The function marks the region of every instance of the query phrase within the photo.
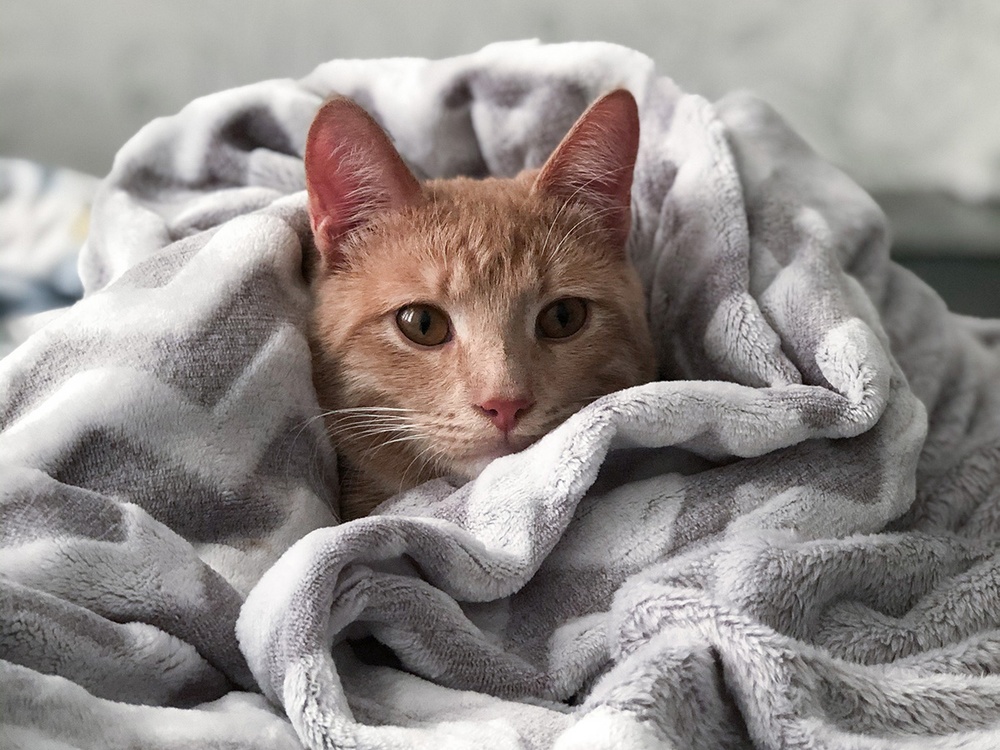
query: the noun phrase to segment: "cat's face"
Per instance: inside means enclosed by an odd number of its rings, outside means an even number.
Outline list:
[[[584,405],[605,394],[652,379],[653,359],[641,287],[623,251],[628,219],[620,180],[607,183],[615,201],[602,194],[588,203],[561,164],[511,179],[431,181],[420,186],[382,143],[373,154],[349,153],[362,182],[388,178],[392,185],[336,185],[326,194],[310,175],[311,210],[318,250],[312,282],[315,301],[311,333],[316,388],[334,443],[352,469],[383,497],[439,475],[475,476],[491,460],[530,445]],[[585,180],[594,183],[594,164]]]

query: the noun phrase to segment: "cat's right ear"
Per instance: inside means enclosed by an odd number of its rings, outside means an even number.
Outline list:
[[[333,270],[343,264],[341,248],[344,236],[362,226],[383,210],[400,208],[417,201],[420,195],[420,184],[407,167],[384,131],[364,109],[346,97],[337,97],[326,102],[316,115],[308,133],[304,159],[311,225],[316,246],[321,256],[323,270]]]

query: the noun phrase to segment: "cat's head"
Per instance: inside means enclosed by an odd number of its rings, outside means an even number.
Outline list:
[[[336,445],[348,461],[390,493],[443,473],[474,477],[492,458],[525,448],[590,401],[606,394],[653,378],[653,357],[641,286],[626,257],[631,181],[638,143],[638,116],[633,96],[620,90],[605,96],[584,113],[542,168],[507,179],[417,181],[372,117],[348,99],[333,99],[320,110],[307,138],[306,171],[315,248],[310,275],[315,299],[311,334],[317,391]]]

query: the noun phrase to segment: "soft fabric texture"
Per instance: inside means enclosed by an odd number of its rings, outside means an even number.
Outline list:
[[[21,159],[0,158],[0,356],[5,355],[28,336],[45,317],[35,316],[40,311],[67,305],[79,299],[82,293],[76,267],[80,249],[87,235],[92,198],[98,183],[96,178],[65,169],[54,169]]]
[[[638,53],[611,45],[514,43],[449,60],[334,61],[299,81],[268,82],[209,96],[144,129],[122,149],[96,200],[93,228],[80,267],[87,295],[0,362],[0,734],[6,747],[709,748],[995,748],[1000,742],[1000,558],[999,324],[953,316],[925,285],[889,261],[885,218],[866,194],[807,147],[772,110],[747,94],[712,102],[682,92]],[[336,459],[317,414],[303,324],[310,303],[300,267],[308,233],[301,154],[311,117],[331,92],[350,95],[375,115],[419,176],[508,175],[541,163],[590,100],[618,85],[630,88],[640,104],[642,135],[634,185],[630,251],[645,284],[663,381],[601,398],[526,451],[496,461],[470,484],[436,481],[388,502],[372,517],[341,525],[336,522]]]

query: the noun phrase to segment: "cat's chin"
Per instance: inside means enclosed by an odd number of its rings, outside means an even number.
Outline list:
[[[472,459],[464,461],[457,467],[457,472],[465,479],[471,480],[478,476],[496,457]]]
[[[466,479],[472,479],[478,476],[490,463],[499,458],[519,452],[533,443],[535,439],[527,438],[509,437],[505,440],[498,441],[483,450],[478,454],[455,462],[455,472]]]

